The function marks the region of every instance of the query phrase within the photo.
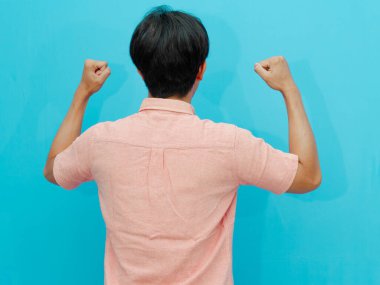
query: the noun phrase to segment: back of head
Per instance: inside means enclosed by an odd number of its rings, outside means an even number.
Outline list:
[[[200,19],[185,12],[171,10],[168,6],[158,6],[149,11],[138,25],[133,33],[130,45],[130,54],[133,62],[143,75],[146,86],[153,97],[166,98],[175,95],[181,97],[185,96],[190,90],[194,83],[200,67],[207,57],[209,52],[209,41],[207,32]]]

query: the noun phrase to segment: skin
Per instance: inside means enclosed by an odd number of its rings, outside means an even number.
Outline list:
[[[298,155],[299,159],[297,172],[293,182],[287,192],[300,194],[309,192],[317,188],[321,182],[321,173],[315,139],[303,105],[301,95],[292,77],[287,63],[284,57],[280,56],[275,56],[267,59],[255,64],[254,69],[257,74],[272,88],[281,92],[285,102],[288,114],[289,136],[289,152]],[[44,170],[44,175],[48,181],[57,184],[53,175],[53,166],[55,157],[72,143],[81,133],[82,123],[85,110],[90,97],[99,90],[107,79],[111,72],[105,61],[99,61],[88,59],[85,63],[80,83],[74,95],[73,100],[67,113],[53,141]],[[180,100],[190,103],[197,89],[206,69],[206,60],[200,67],[193,86],[186,96],[182,97],[175,95],[168,98],[170,99]],[[141,72],[137,70],[140,75],[144,79]],[[148,97],[153,97],[149,92]]]

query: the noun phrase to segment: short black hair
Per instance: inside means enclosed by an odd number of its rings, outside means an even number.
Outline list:
[[[153,8],[148,12],[134,30],[131,40],[130,47],[130,55],[133,62],[143,75],[145,84],[153,97],[166,98],[175,95],[183,97],[189,92],[194,83],[200,67],[208,56],[209,50],[209,41],[207,32],[200,19],[188,13],[172,10],[168,5],[162,5]]]

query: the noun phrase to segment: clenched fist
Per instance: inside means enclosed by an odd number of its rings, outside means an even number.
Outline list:
[[[102,86],[108,77],[112,73],[106,61],[99,61],[90,59],[86,59],[83,70],[82,77],[80,84],[80,86],[90,94],[97,92]]]
[[[293,79],[289,68],[286,59],[282,56],[276,56],[264,60],[255,64],[254,69],[257,74],[272,88],[279,91],[284,92],[295,87],[296,85]]]

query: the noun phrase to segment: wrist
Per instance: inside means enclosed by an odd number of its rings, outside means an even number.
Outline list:
[[[289,103],[301,101],[301,95],[299,90],[295,83],[287,85],[284,88],[280,90],[281,94],[282,94],[286,104],[290,104]]]
[[[290,89],[285,89],[282,93],[286,107],[287,107],[288,111],[294,109],[298,109],[303,107],[303,104],[301,95],[298,89],[299,88],[288,88]]]
[[[93,93],[85,84],[81,83],[78,86],[76,91],[74,95],[74,99],[78,101],[87,101]]]
[[[284,96],[288,94],[296,93],[300,93],[299,92],[297,85],[293,82],[291,82],[287,84],[283,86],[283,87],[280,91]]]
[[[85,96],[89,97],[90,96],[94,93],[91,89],[86,83],[82,82],[80,82],[77,88],[77,92],[79,92]]]
[[[285,87],[280,90],[285,100],[291,100],[292,98],[296,99],[301,98],[299,89],[298,88],[295,83],[292,84],[286,85]]]
[[[74,98],[71,104],[71,109],[75,111],[76,112],[84,112],[87,106],[88,100],[88,98],[79,97],[74,96]]]
[[[93,94],[84,86],[83,86],[80,84],[77,89],[74,95],[74,97],[72,103],[73,107],[82,109],[86,107],[90,97]]]

